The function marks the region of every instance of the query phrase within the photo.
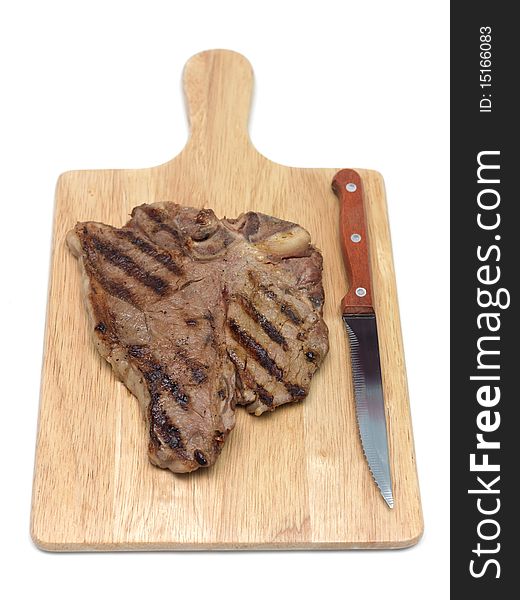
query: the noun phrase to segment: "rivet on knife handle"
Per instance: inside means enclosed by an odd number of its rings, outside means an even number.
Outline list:
[[[346,169],[337,173],[332,182],[333,189],[340,201],[340,230],[342,250],[349,281],[349,290],[341,302],[342,316],[349,340],[353,386],[358,426],[363,451],[373,478],[390,509],[394,507],[385,408],[382,381],[376,316],[372,301],[372,289],[369,256],[369,243],[366,224],[362,184],[360,176],[354,170]]]

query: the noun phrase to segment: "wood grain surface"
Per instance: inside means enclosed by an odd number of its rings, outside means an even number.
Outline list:
[[[365,196],[373,282],[373,298],[378,317],[395,505],[390,511],[373,482],[363,456],[357,430],[347,340],[341,319],[340,301],[349,287],[341,254],[339,231],[339,203],[330,186],[337,169],[298,169],[275,164],[257,152],[249,140],[247,125],[252,87],[252,69],[246,58],[233,52],[220,50],[200,53],[189,60],[183,75],[192,136],[179,156],[161,166],[136,170],[73,171],[62,174],[57,184],[51,268],[32,506],[31,533],[36,546],[46,550],[231,549],[396,548],[412,545],[421,537],[423,526],[415,460],[397,298],[383,180],[375,171],[360,170]],[[330,330],[330,353],[312,384],[310,395],[302,404],[290,405],[258,418],[238,409],[237,422],[215,467],[182,476],[152,466],[147,460],[147,430],[137,402],[94,349],[81,296],[78,264],[65,245],[65,234],[77,221],[92,220],[122,226],[135,205],[165,200],[214,209],[218,217],[234,217],[251,209],[299,223],[307,229],[324,256],[325,318]]]

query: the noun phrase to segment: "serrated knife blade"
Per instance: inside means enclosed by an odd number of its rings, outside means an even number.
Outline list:
[[[393,508],[392,482],[389,463],[385,410],[383,394],[377,331],[377,325],[375,314],[345,315],[343,317],[349,339],[357,420],[363,451],[374,479],[389,507]]]
[[[361,178],[357,172],[350,169],[344,169],[335,175],[332,187],[340,201],[340,225],[342,249],[350,285],[350,289],[342,301],[342,318],[345,325],[349,342],[353,385],[358,427],[363,451],[371,473],[385,501],[390,508],[394,507],[385,407],[380,361],[376,314],[372,302],[372,292],[367,235]]]

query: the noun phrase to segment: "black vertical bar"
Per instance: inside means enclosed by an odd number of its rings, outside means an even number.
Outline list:
[[[519,102],[516,98],[520,29],[513,15],[516,2],[479,1],[452,3],[451,14],[451,342],[451,587],[453,598],[496,599],[519,597],[516,537],[520,520],[520,503],[513,490],[520,476],[520,440],[519,399],[520,352],[514,345],[520,334],[516,312],[520,271],[520,194],[516,180],[520,172],[520,155],[515,143],[520,137]]]

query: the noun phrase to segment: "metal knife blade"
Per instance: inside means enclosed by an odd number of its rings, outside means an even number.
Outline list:
[[[336,174],[333,180],[332,187],[341,202],[340,211],[342,249],[350,285],[350,289],[342,301],[342,316],[349,340],[354,393],[358,426],[363,451],[373,477],[384,499],[390,508],[394,506],[384,399],[382,382],[376,314],[372,302],[372,290],[361,178],[357,172],[350,169],[344,169]]]
[[[376,319],[375,314],[365,314],[361,315],[342,315],[346,327],[350,345],[353,379],[357,419],[363,451],[374,479],[389,507],[393,508],[392,482],[389,463],[385,410],[382,384]]]

